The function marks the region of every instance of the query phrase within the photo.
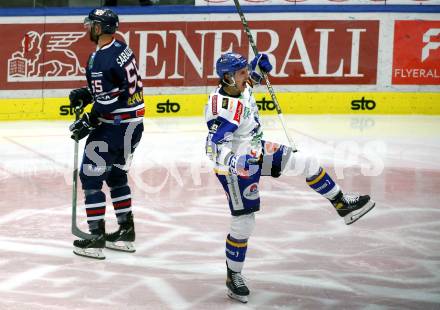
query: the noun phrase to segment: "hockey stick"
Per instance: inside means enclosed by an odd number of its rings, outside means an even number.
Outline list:
[[[90,240],[98,236],[83,232],[77,225],[77,192],[78,170],[78,153],[79,143],[76,132],[74,135],[75,139],[74,150],[74,165],[73,176],[72,199],[72,225],[71,230],[72,234],[80,238]],[[74,109],[75,115],[75,121],[79,120],[80,112],[81,114],[81,109],[76,108]]]
[[[292,139],[288,133],[287,129],[281,109],[272,86],[268,78],[268,75],[264,72],[262,72],[263,78],[265,79],[267,88],[274,103],[277,113],[290,146],[294,152],[298,151]],[[258,54],[258,50],[256,46],[251,33],[247,22],[238,0],[234,0],[235,5],[245,31],[248,37],[249,42],[256,57]]]

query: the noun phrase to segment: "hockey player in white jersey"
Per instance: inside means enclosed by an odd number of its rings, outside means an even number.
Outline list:
[[[230,231],[226,238],[226,255],[228,296],[244,303],[248,301],[249,290],[241,274],[245,259],[248,240],[252,233],[255,223],[255,212],[260,209],[259,182],[261,176],[277,177],[290,170],[300,168],[301,174],[312,189],[330,201],[339,215],[344,218],[346,225],[352,224],[372,209],[375,205],[368,195],[363,196],[343,193],[341,189],[320,165],[317,160],[298,151],[293,151],[290,147],[269,142],[264,140],[257,105],[252,93],[253,86],[261,83],[261,71],[268,73],[273,69],[266,54],[259,54],[249,65],[246,58],[237,53],[225,53],[216,61],[216,71],[220,79],[220,86],[210,94],[205,110],[205,117],[209,131],[206,141],[206,153],[215,165],[215,173],[227,195],[231,216]]]

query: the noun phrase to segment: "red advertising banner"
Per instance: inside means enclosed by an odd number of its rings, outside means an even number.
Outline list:
[[[420,85],[440,85],[440,21],[425,21],[421,20],[405,21],[395,21],[393,65],[392,83],[409,85],[413,84]]]
[[[274,67],[271,83],[281,85],[340,84],[375,84],[377,73],[379,21],[365,20],[336,21],[328,20],[301,21],[295,20],[274,20],[272,21],[255,21],[249,23],[255,34],[255,38],[260,51],[268,54]],[[177,22],[141,22],[123,23],[117,34],[117,39],[126,41],[136,54],[140,72],[146,87],[160,87],[197,86],[214,85],[218,80],[214,68],[215,61],[221,53],[233,50],[247,56],[251,54],[246,34],[242,30],[241,22],[197,21]],[[0,28],[0,35],[3,39],[3,45],[0,51],[0,90],[34,89],[64,89],[84,85],[84,66],[88,56],[95,48],[88,38],[81,24],[3,24]]]

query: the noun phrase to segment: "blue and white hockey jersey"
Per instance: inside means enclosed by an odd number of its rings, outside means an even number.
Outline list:
[[[261,140],[263,135],[260,123],[258,109],[254,96],[252,94],[252,88],[248,85],[240,97],[235,98],[227,95],[220,87],[210,94],[208,102],[205,108],[205,118],[209,131],[207,138],[207,154],[215,164],[217,173],[227,173],[229,170],[228,164],[231,156],[248,154],[258,158],[261,154],[262,150]]]
[[[126,124],[132,122],[142,122],[145,111],[143,96],[143,88],[141,79],[133,52],[125,43],[113,39],[112,42],[98,49],[90,55],[87,63],[86,72],[87,82],[89,87],[92,91],[94,98],[94,103],[93,110],[98,116],[98,120],[105,124],[117,125]],[[122,129],[127,126],[120,126]]]

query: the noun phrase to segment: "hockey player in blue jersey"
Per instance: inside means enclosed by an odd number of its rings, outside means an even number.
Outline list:
[[[209,132],[206,141],[206,153],[215,165],[215,173],[226,194],[232,216],[229,233],[226,238],[226,255],[228,296],[245,303],[248,299],[249,291],[241,274],[246,255],[248,240],[253,231],[255,223],[255,212],[260,209],[259,182],[261,176],[278,177],[288,171],[300,171],[309,186],[316,192],[329,200],[347,225],[353,223],[373,208],[375,204],[368,195],[345,194],[313,156],[308,156],[299,151],[293,151],[290,147],[269,142],[264,140],[257,106],[252,91],[252,87],[259,84],[262,78],[261,70],[267,73],[273,69],[266,54],[259,54],[249,65],[246,58],[237,53],[225,53],[216,61],[216,71],[220,79],[220,86],[210,94],[205,110],[205,116]]]
[[[93,9],[85,19],[84,23],[91,41],[97,44],[97,49],[88,58],[86,69],[87,87],[72,90],[69,96],[71,107],[82,108],[93,102],[91,112],[83,114],[82,118],[74,122],[70,127],[73,139],[81,139],[87,136],[84,154],[79,174],[85,196],[85,205],[88,223],[90,232],[98,237],[91,240],[74,240],[74,254],[100,259],[106,258],[101,250],[105,247],[121,251],[134,252],[135,233],[131,203],[131,191],[127,181],[127,173],[130,160],[136,147],[141,139],[143,128],[144,107],[142,81],[137,68],[135,57],[131,49],[124,43],[114,39],[114,34],[117,30],[119,21],[117,15],[109,9]],[[105,234],[105,225],[106,197],[102,189],[104,181],[109,186],[111,199],[119,226],[118,230],[109,234]]]

